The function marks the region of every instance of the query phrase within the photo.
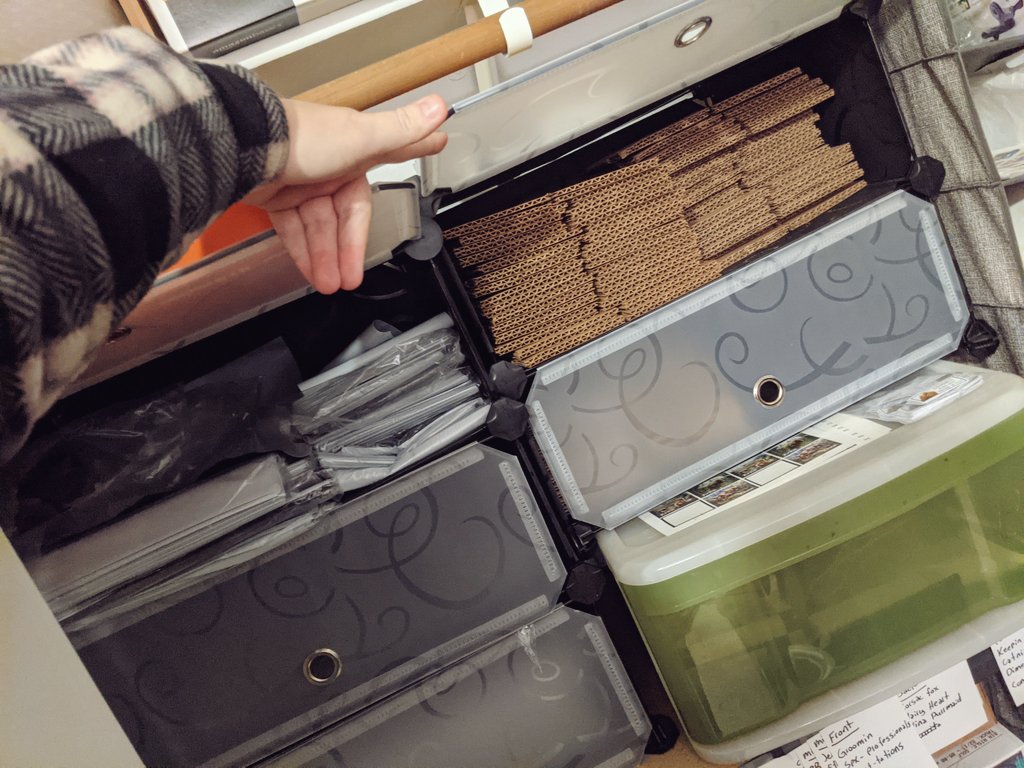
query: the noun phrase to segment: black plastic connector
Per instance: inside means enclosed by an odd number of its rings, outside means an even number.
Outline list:
[[[984,360],[991,356],[999,348],[1000,340],[997,331],[988,323],[972,314],[967,325],[961,341],[961,349],[977,360]]]
[[[525,393],[528,381],[526,370],[519,365],[506,361],[499,361],[490,366],[489,373],[494,392],[500,396],[521,401]]]
[[[514,441],[520,438],[526,433],[529,423],[527,407],[522,403],[503,397],[492,403],[486,422],[489,433],[493,436],[503,440]]]
[[[592,563],[582,562],[572,567],[567,578],[563,594],[565,599],[580,606],[592,607],[600,600],[609,577],[606,570]]]
[[[660,714],[650,715],[652,729],[645,750],[645,754],[654,755],[665,754],[674,747],[680,737],[680,729],[671,717]]]
[[[441,228],[435,220],[423,217],[421,221],[421,235],[418,239],[412,240],[404,245],[403,250],[411,258],[420,261],[429,261],[440,253],[443,245],[443,233]]]
[[[913,191],[927,198],[933,198],[940,192],[945,178],[946,172],[942,162],[930,156],[923,155],[914,159],[908,175],[908,180]]]
[[[856,16],[865,20],[869,20],[877,16],[883,3],[883,0],[854,0],[848,7],[849,12]]]

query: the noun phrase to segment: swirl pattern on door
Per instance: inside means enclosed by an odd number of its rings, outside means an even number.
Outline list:
[[[148,765],[234,764],[244,762],[283,745],[319,723],[329,723],[425,675],[551,609],[566,576],[516,458],[475,444],[329,512],[316,528],[242,572],[80,649],[80,655]],[[320,684],[303,676],[303,661],[327,648],[342,662],[340,676]]]
[[[730,275],[541,368],[528,399],[534,433],[552,473],[575,518],[610,528],[955,349],[967,317],[964,298],[933,206],[905,192],[896,191]],[[766,407],[754,397],[755,385],[766,376],[777,378],[784,394],[777,407]]]

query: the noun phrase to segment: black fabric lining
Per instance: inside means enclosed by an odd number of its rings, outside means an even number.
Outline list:
[[[226,110],[234,130],[241,151],[257,148],[270,143],[273,137],[266,116],[266,111],[255,89],[242,78],[226,68],[197,61],[198,66],[209,79]]]
[[[91,214],[107,248],[113,272],[115,297],[119,300],[131,291],[147,275],[147,266],[161,263],[167,251],[170,225],[170,214],[168,192],[155,163],[132,141],[126,138],[112,138],[51,158],[51,162],[78,195]],[[74,237],[76,233],[67,233],[67,237]],[[124,173],[125,169],[132,169],[131,173]]]

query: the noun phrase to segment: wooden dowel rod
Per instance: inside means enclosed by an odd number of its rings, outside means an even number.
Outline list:
[[[133,26],[145,32],[158,39],[163,40],[162,36],[158,35],[154,29],[140,3],[140,0],[118,0],[120,6],[125,14],[129,23]]]
[[[448,33],[298,95],[298,99],[362,110],[383,102],[506,51],[506,42],[496,14]],[[621,0],[525,0],[518,5],[525,11],[535,38],[614,4]]]

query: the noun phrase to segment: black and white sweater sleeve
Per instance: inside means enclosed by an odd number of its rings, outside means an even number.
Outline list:
[[[0,66],[0,464],[10,458],[36,421],[87,366],[95,350],[151,286],[161,267],[176,260],[215,215],[282,170],[287,156],[287,123],[280,100],[264,85],[243,70],[185,59],[135,29],[124,28],[58,45],[17,64]]]

